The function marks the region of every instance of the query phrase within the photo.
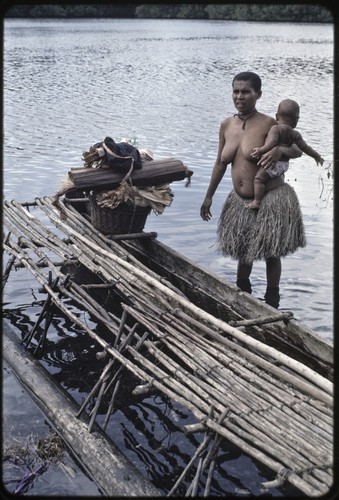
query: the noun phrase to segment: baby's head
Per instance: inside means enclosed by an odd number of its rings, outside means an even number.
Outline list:
[[[286,99],[281,101],[278,107],[278,112],[277,110],[276,118],[279,124],[285,124],[295,128],[298,122],[300,109],[298,103],[295,101],[290,99]]]

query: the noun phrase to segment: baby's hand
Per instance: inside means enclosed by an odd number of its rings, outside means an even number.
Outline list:
[[[260,148],[256,147],[258,148],[254,148],[252,154],[251,152],[251,157],[255,158],[256,159],[260,159],[261,155],[260,152]]]
[[[318,166],[320,164],[322,166],[324,162],[324,159],[320,156],[315,159]]]

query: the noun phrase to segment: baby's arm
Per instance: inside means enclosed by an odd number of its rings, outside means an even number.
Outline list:
[[[315,151],[312,147],[308,145],[299,132],[296,132],[295,142],[300,149],[306,154],[314,158],[317,164],[323,165],[324,161],[324,160],[317,151]]]
[[[265,144],[261,147],[258,147],[254,148],[252,153],[251,154],[252,157],[258,159],[265,153],[269,151],[278,144],[279,140],[279,126],[277,125],[273,125],[269,131],[265,140]]]

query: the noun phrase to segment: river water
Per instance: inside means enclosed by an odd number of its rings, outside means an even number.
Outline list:
[[[183,181],[172,183],[174,202],[161,216],[150,214],[145,230],[156,231],[160,240],[217,274],[235,283],[236,263],[217,254],[214,247],[217,220],[224,200],[231,188],[229,170],[213,199],[211,222],[200,220],[199,209],[207,187],[217,151],[219,123],[224,117],[234,113],[231,97],[231,80],[236,73],[246,70],[256,71],[262,77],[263,93],[257,109],[274,117],[280,99],[291,98],[299,101],[301,112],[298,128],[306,141],[323,156],[325,162],[322,168],[306,155],[292,161],[285,179],[296,189],[303,213],[308,246],[283,260],[280,308],[293,311],[295,317],[329,340],[333,340],[333,111],[333,25],[173,20],[5,20],[4,39],[4,102],[3,195],[6,200],[31,201],[36,197],[55,194],[71,167],[82,167],[81,153],[108,135],[119,141],[123,136],[133,140],[139,148],[146,147],[152,150],[156,158],[177,157],[194,172],[190,188]],[[31,304],[29,280],[23,281],[18,272],[11,276],[5,290],[4,301],[7,312],[22,310]],[[5,408],[9,415],[23,396],[6,370],[4,376],[5,394],[12,392]],[[254,264],[252,283],[254,296],[262,297],[265,292],[265,265],[261,262]],[[13,413],[12,425],[22,422],[22,414]],[[253,473],[246,487],[251,492]]]

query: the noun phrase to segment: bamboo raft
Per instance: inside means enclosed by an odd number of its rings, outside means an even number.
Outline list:
[[[226,304],[230,319],[226,321],[224,308],[219,316],[188,298],[188,283],[179,288],[180,276],[173,282],[158,273],[159,265],[152,269],[138,257],[149,247],[156,247],[156,234],[148,233],[108,238],[95,229],[91,223],[69,204],[60,201],[66,219],[62,219],[51,198],[45,197],[26,204],[5,201],[3,206],[4,224],[7,230],[2,247],[10,256],[4,272],[4,287],[12,268],[27,268],[48,295],[39,318],[29,334],[23,339],[24,345],[34,344],[36,357],[43,351],[51,319],[51,306],[54,306],[98,344],[98,356],[107,360],[105,368],[75,416],[81,419],[90,402],[94,402],[87,428],[92,430],[102,398],[109,393],[110,401],[103,426],[104,430],[114,409],[117,394],[127,371],[141,381],[134,391],[139,392],[154,388],[180,404],[195,416],[196,424],[185,427],[185,433],[205,431],[205,438],[179,477],[173,479],[173,487],[167,496],[173,496],[193,466],[197,463],[194,480],[187,487],[187,495],[196,496],[199,479],[205,471],[207,475],[205,490],[207,496],[213,472],[215,453],[222,440],[227,440],[269,468],[275,475],[274,481],[264,484],[267,489],[288,482],[307,496],[318,496],[330,492],[333,480],[333,384],[330,379],[333,362],[331,346],[315,337],[315,345],[322,346],[320,358],[313,354],[314,367],[299,360],[300,346],[290,346],[293,356],[274,347],[277,342],[277,332],[285,332],[287,324],[295,323],[289,313],[281,313],[263,304],[259,306],[263,317],[254,319],[238,312]],[[111,303],[119,304],[120,315],[103,305],[95,296],[103,290],[108,293]],[[255,300],[233,288],[233,302],[243,301],[245,312]],[[92,283],[83,284],[76,277],[76,273],[68,272],[75,267],[85,269],[93,279]],[[109,334],[110,341],[96,329],[91,329],[83,318],[85,311]],[[270,345],[266,340],[269,331],[276,335]],[[159,245],[159,254],[165,248]],[[74,312],[74,303],[79,312]]]

